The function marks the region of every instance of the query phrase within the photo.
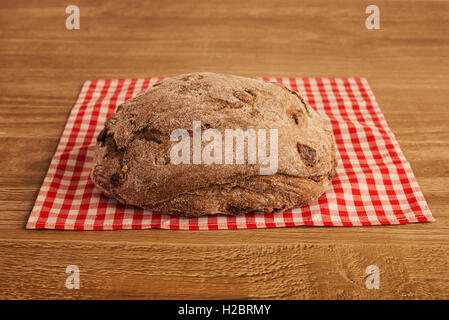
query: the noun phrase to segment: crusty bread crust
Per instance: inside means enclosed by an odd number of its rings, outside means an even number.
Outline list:
[[[116,111],[107,121],[97,140],[94,164],[91,174],[92,181],[107,195],[123,203],[130,204],[160,212],[189,216],[199,216],[207,214],[224,214],[233,215],[244,212],[255,211],[271,212],[308,204],[322,194],[332,178],[337,164],[334,138],[328,124],[295,92],[279,84],[236,76],[203,72],[181,75],[167,80],[150,88],[119,106]],[[170,159],[170,149],[176,142],[170,140],[170,133],[177,128],[187,129],[192,135],[192,121],[201,121],[203,129],[212,128],[224,133],[225,129],[278,129],[278,171],[273,175],[260,175],[261,164],[171,164]]]

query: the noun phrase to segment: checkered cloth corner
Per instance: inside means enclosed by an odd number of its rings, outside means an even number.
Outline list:
[[[89,80],[84,83],[77,101],[72,110],[31,213],[26,228],[31,229],[96,230],[157,228],[198,230],[281,227],[306,225],[311,226],[355,226],[388,225],[430,221],[434,220],[411,169],[385,119],[366,80],[362,78],[262,78],[266,81],[277,81],[294,90],[300,92],[313,108],[330,120],[338,149],[339,163],[335,177],[323,195],[317,200],[307,206],[273,214],[249,213],[236,216],[210,215],[197,218],[187,218],[155,213],[137,207],[119,204],[116,200],[104,196],[91,180],[89,176],[93,161],[93,153],[97,135],[101,130],[107,117],[112,114],[118,105],[154,84],[164,79],[160,77],[139,79]]]

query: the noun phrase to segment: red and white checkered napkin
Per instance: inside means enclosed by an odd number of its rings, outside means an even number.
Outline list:
[[[266,81],[277,81],[301,93],[311,106],[330,120],[336,140],[339,162],[336,174],[325,194],[308,206],[274,214],[250,213],[232,217],[220,215],[211,215],[198,218],[188,218],[159,214],[133,206],[121,205],[115,200],[107,198],[90,180],[89,175],[93,160],[93,153],[96,137],[101,130],[107,117],[112,114],[117,106],[153,84],[164,80],[160,78],[117,80],[90,80],[85,82],[78,99],[72,110],[27,224],[28,229],[38,228],[76,230],[142,229],[149,228],[202,230],[221,229],[278,227],[306,225],[315,226],[359,226],[401,224],[434,220],[411,169],[385,119],[366,80],[361,78],[262,78]]]

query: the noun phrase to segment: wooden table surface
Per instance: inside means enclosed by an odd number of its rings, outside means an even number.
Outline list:
[[[1,0],[0,8],[0,298],[175,298],[204,299],[208,298],[329,299],[449,298],[449,19],[448,1],[243,1],[161,1],[85,1]],[[225,231],[183,231],[155,230],[86,232],[41,230],[24,230],[25,225],[70,110],[85,79],[169,76],[193,71],[223,72],[247,76],[344,77],[358,76],[367,78],[388,121],[411,165],[436,220],[432,223],[374,227],[332,228],[304,227]],[[79,5],[81,13],[80,31],[65,29],[65,7],[69,4]],[[365,29],[366,5],[377,3],[380,8],[381,30]],[[376,264],[380,269],[380,290],[368,290],[365,286],[365,267]],[[80,269],[80,290],[68,290],[65,285],[67,265],[77,265]]]

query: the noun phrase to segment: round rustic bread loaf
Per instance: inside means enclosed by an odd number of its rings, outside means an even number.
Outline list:
[[[130,204],[159,212],[189,216],[199,216],[207,214],[223,214],[232,215],[254,211],[271,212],[306,205],[322,194],[334,175],[336,164],[336,150],[333,135],[327,123],[295,92],[279,84],[231,75],[204,72],[187,74],[173,77],[155,85],[119,106],[114,114],[108,118],[97,140],[94,163],[91,175],[93,181],[106,195],[126,204]],[[227,130],[266,130],[266,156],[270,153],[271,147],[276,141],[270,140],[273,133],[270,129],[277,129],[277,150],[278,156],[276,170],[268,174],[261,171],[269,165],[262,161],[250,162],[249,139],[245,140],[247,153],[244,163],[225,163],[225,148],[215,150],[212,154],[222,158],[222,162],[206,163],[190,149],[187,162],[175,164],[171,156],[173,147],[184,138],[192,140],[187,145],[192,145],[198,136],[198,128],[193,128],[195,122],[203,134],[209,129],[214,129],[222,135],[224,143]],[[175,139],[170,137],[178,128],[187,135]],[[199,143],[202,151],[209,142],[204,140]]]

